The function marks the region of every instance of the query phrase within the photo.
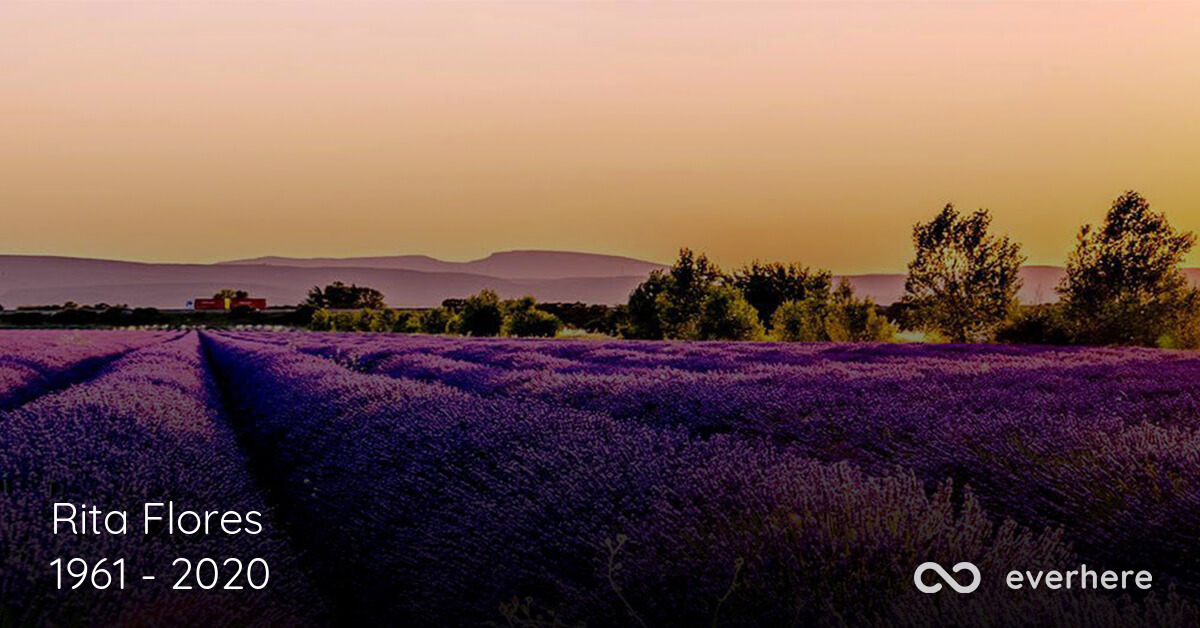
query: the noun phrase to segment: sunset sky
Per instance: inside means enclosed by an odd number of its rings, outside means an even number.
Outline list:
[[[909,229],[947,203],[992,209],[998,227],[1023,243],[1031,263],[1061,264],[1081,223],[1099,220],[1113,198],[1129,187],[1140,191],[1178,227],[1200,232],[1200,3],[858,3],[630,2],[484,3],[238,2],[115,3],[0,2],[0,253],[57,254],[159,261],[206,261],[259,255],[338,256],[420,253],[463,260],[517,248],[585,250],[668,261],[679,246],[702,249],[726,266],[757,258],[796,260],[846,273],[902,270],[910,254]]]

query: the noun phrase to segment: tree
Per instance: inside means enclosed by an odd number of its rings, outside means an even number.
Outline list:
[[[790,300],[783,303],[776,309],[771,321],[772,333],[776,339],[787,342],[815,342],[827,340],[824,327],[824,310],[827,303],[815,297],[802,300]]]
[[[647,279],[640,284],[631,292],[628,302],[627,310],[628,314],[628,323],[623,327],[621,335],[626,338],[657,340],[662,339],[666,336],[659,318],[658,297],[666,292],[669,279],[664,271],[654,270]]]
[[[382,309],[387,307],[385,303],[383,294],[378,290],[365,286],[347,285],[340,281],[336,281],[323,288],[315,286],[309,291],[305,304],[314,308],[339,309]]]
[[[536,305],[538,310],[554,315],[562,322],[565,327],[612,336],[618,334],[619,324],[625,320],[626,306],[620,306],[612,307],[600,304],[587,304],[579,302],[568,303],[560,302],[540,302]]]
[[[1068,258],[1066,275],[1058,287],[1076,341],[1097,344],[1153,345],[1185,321],[1191,297],[1181,263],[1196,241],[1194,234],[1173,230],[1163,214],[1153,212],[1148,202],[1135,191],[1127,191],[1114,201],[1100,229],[1085,225],[1079,232],[1075,249]]]
[[[826,300],[815,294],[806,299],[787,301],[777,309],[772,321],[773,333],[778,340],[793,342],[812,342],[823,341],[846,342],[890,342],[895,340],[896,328],[886,317],[880,315],[876,306],[870,298],[859,298],[855,295],[851,284],[844,278]]]
[[[867,297],[861,299],[857,298],[849,281],[843,278],[831,295],[824,320],[825,334],[830,341],[841,342],[890,342],[895,340],[896,328],[886,317],[880,315],[873,300]]]
[[[467,298],[463,304],[461,311],[453,317],[447,328],[454,327],[451,331],[465,335],[479,337],[496,336],[501,332],[503,321],[503,314],[497,293],[491,289],[486,289]]]
[[[916,325],[926,330],[939,332],[954,342],[988,341],[1017,305],[1016,296],[1021,284],[1019,269],[1024,260],[1018,244],[990,233],[991,215],[981,208],[969,216],[962,215],[949,203],[935,218],[927,223],[918,223],[913,230],[915,257],[909,264],[903,300],[910,307]]]
[[[316,309],[313,313],[309,323],[309,329],[316,331],[334,331],[334,323],[331,313],[325,309]]]
[[[1070,326],[1061,302],[1021,306],[997,333],[997,342],[1010,344],[1032,344],[1069,345],[1072,339]]]
[[[390,326],[390,331],[398,333],[419,333],[421,330],[421,321],[417,313],[410,311],[390,310],[385,310],[385,322]]]
[[[655,271],[631,293],[628,307],[629,323],[623,334],[627,337],[652,339],[671,338],[692,338],[696,337],[701,308],[711,289],[724,279],[721,271],[702,254],[696,255],[690,249],[682,248],[675,264],[665,272]]]
[[[697,323],[696,337],[701,340],[759,340],[764,336],[764,330],[757,312],[737,289],[731,286],[720,285],[709,289],[701,308]]]
[[[562,322],[558,317],[537,308],[536,298],[529,295],[503,303],[504,319],[502,330],[505,336],[526,337],[554,337],[563,326]]]
[[[769,324],[777,308],[786,301],[802,301],[813,295],[822,301],[829,296],[832,284],[832,274],[826,270],[810,269],[797,263],[784,264],[779,262],[763,263],[757,261],[734,272],[732,278],[732,283],[742,292],[746,299],[758,312],[761,323],[765,325]]]
[[[1192,289],[1188,293],[1183,305],[1177,322],[1173,327],[1159,342],[1161,347],[1175,349],[1200,349],[1200,289]]]
[[[244,290],[237,290],[230,288],[223,288],[213,295],[213,299],[244,299],[249,298],[249,292]]]
[[[451,318],[450,312],[445,307],[440,307],[424,311],[419,315],[418,326],[420,332],[430,334],[442,334],[446,333],[448,324]]]
[[[701,308],[711,289],[723,279],[720,269],[703,254],[696,255],[689,248],[681,248],[677,260],[667,273],[668,280],[663,293],[658,295],[656,299],[660,323],[667,338],[682,339],[696,337]]]

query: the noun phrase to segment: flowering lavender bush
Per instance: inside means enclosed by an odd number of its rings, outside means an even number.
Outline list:
[[[1069,541],[1091,561],[1124,566],[1153,562],[1163,576],[1195,591],[1200,583],[1200,528],[1190,523],[1200,501],[1200,386],[1200,355],[1136,349],[1077,349],[1014,347],[711,343],[625,343],[512,341],[344,336],[332,342],[316,335],[294,340],[297,349],[336,360],[356,370],[445,383],[473,393],[566,406],[664,428],[682,428],[698,438],[723,433],[769,440],[818,460],[851,462],[878,474],[899,467],[913,471],[930,488],[947,478],[974,488],[988,509],[1035,529],[1065,527]]]
[[[85,378],[105,364],[136,348],[165,340],[169,335],[164,333],[135,331],[81,332],[66,330],[11,331],[0,329],[0,409],[10,408],[50,390],[67,385],[78,379]]]
[[[50,385],[16,384],[0,419],[0,625],[99,623],[461,625],[587,622],[590,626],[989,625],[1195,625],[1198,581],[1196,512],[1200,512],[1199,355],[1144,350],[812,344],[541,341],[239,331],[226,333],[118,337],[80,334],[93,353],[59,350],[53,336],[7,337],[9,355],[41,360]],[[56,556],[123,556],[152,573],[176,556],[263,556],[271,562],[271,587],[262,591],[188,593],[141,586],[121,593],[54,591],[47,566]],[[56,501],[126,507],[167,499],[197,508],[264,512],[267,534],[252,536],[54,536],[47,533],[48,505]],[[1082,563],[1105,569],[1149,569],[1155,592],[1132,599],[1109,592],[1007,590],[1001,582],[1007,570],[1071,569]],[[986,582],[972,595],[924,595],[911,584],[914,565],[927,561],[978,564]]]
[[[1017,349],[812,347],[783,351],[773,346],[572,343],[298,336],[283,338],[244,334],[211,339],[211,350],[250,435],[293,508],[290,518],[309,522],[308,542],[325,544],[318,559],[339,606],[370,622],[390,617],[455,624],[480,620],[489,600],[526,593],[559,608],[559,616],[586,618],[604,625],[634,620],[660,625],[705,623],[717,611],[727,624],[894,623],[1007,623],[1124,622],[1131,617],[1102,597],[975,595],[970,603],[925,599],[911,589],[911,567],[925,557],[968,557],[989,572],[1076,560],[1054,534],[1038,536],[1031,531],[1059,529],[1075,543],[1094,537],[1078,561],[1129,561],[1184,584],[1195,565],[1177,554],[1196,543],[1187,512],[1195,502],[1194,398],[1130,397],[1115,417],[1099,414],[1099,401],[1049,404],[1049,390],[1099,377],[1086,369],[1149,368],[1182,379],[1194,365],[1191,357],[1144,352],[1051,353]],[[1018,411],[941,416],[971,407],[966,396],[985,382],[1023,381],[1035,370],[1048,370],[1047,390],[1026,392],[1039,406]],[[343,538],[329,539],[322,531],[362,510]],[[620,556],[608,561],[595,540],[619,535]],[[899,412],[890,397],[910,388],[900,399],[922,403],[921,409]],[[949,480],[981,481],[975,492],[951,493]],[[405,588],[402,597],[371,585],[390,577]],[[1160,409],[1151,420],[1134,421],[1133,407]],[[1144,612],[1191,615],[1153,604]],[[359,557],[378,552],[364,572]],[[1179,379],[1158,389],[1179,392]]]
[[[0,508],[4,521],[0,528],[0,606],[5,624],[22,625],[245,625],[262,622],[274,625],[312,625],[321,622],[322,604],[310,585],[249,474],[201,356],[196,334],[134,351],[102,368],[94,378],[0,414]],[[52,504],[59,502],[141,512],[143,503],[169,501],[188,508],[263,512],[267,517],[263,534],[218,535],[144,534],[139,521],[131,519],[129,533],[92,535],[51,534]],[[265,558],[272,569],[270,586],[260,591],[239,591],[233,604],[219,592],[169,590],[180,570],[171,563],[176,557]],[[126,559],[131,569],[126,590],[89,591],[56,588],[52,560],[74,557]],[[142,583],[141,574],[157,575],[158,585]]]

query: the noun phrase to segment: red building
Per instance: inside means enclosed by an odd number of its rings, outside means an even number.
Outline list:
[[[195,298],[192,303],[192,308],[196,310],[230,310],[239,307],[244,306],[259,310],[266,309],[267,303],[265,299],[261,298]]]

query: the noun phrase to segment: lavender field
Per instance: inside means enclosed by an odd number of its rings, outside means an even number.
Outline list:
[[[300,333],[0,332],[0,625],[155,624],[154,617],[205,625],[545,625],[634,626],[989,625],[1196,625],[1200,591],[1200,354],[1149,350],[990,346],[548,341]],[[271,562],[272,585],[260,591],[182,592],[138,586],[123,592],[54,591],[49,561],[70,554],[125,556],[144,565],[169,564],[174,556],[263,556]],[[48,533],[49,504],[62,501],[131,505],[153,499],[265,512],[265,534],[250,537],[57,537]],[[1071,569],[1082,563],[1102,569],[1147,569],[1155,575],[1153,593],[1007,590],[1000,585],[1007,570]],[[912,587],[913,568],[924,561],[978,564],[986,579],[973,595],[924,595]]]

